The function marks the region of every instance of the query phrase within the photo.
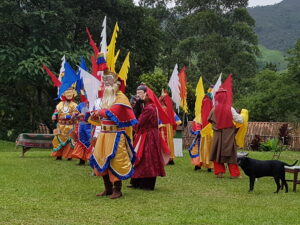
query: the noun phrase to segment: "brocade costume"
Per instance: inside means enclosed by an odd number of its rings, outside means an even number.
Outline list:
[[[77,105],[75,102],[71,101],[61,101],[56,107],[56,109],[53,115],[56,116],[57,120],[57,125],[56,134],[52,142],[53,146],[53,150],[52,151],[51,156],[57,157],[72,158],[72,154],[74,147],[75,143],[71,135],[74,130],[76,121],[72,119],[72,115],[78,114]]]

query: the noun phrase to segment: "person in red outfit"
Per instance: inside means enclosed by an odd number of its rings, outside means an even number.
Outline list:
[[[210,160],[214,162],[214,173],[218,178],[222,178],[225,172],[225,168],[224,163],[227,163],[230,171],[231,178],[239,178],[240,172],[237,163],[237,156],[236,145],[235,141],[236,129],[233,121],[240,123],[243,123],[243,119],[231,106],[229,99],[229,95],[227,90],[221,88],[216,92],[215,99],[215,107],[213,107],[208,117],[208,122],[212,123],[213,131],[213,142],[211,152]]]
[[[144,85],[142,85],[137,88],[137,97],[142,101],[144,106],[141,113],[138,118],[138,123],[135,128],[136,133],[134,140],[134,144],[136,155],[136,160],[134,166],[134,172],[132,176],[131,183],[130,187],[150,190],[154,190],[156,182],[156,177],[159,176],[163,177],[166,176],[164,165],[169,162],[170,151],[161,136],[158,128],[159,120],[160,118],[163,121],[169,120],[167,116],[164,112],[160,104],[158,99],[150,88]]]

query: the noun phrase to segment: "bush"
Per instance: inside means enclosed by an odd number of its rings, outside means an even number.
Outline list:
[[[280,152],[288,149],[287,148],[287,147],[281,144],[279,140],[280,139],[274,138],[272,139],[270,139],[260,144],[260,149],[263,151],[267,151]]]

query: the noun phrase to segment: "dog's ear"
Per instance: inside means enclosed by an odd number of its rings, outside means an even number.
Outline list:
[[[246,162],[248,158],[247,156],[240,156],[242,157],[238,157],[237,160],[238,165],[241,166],[243,163],[244,165],[245,160]]]

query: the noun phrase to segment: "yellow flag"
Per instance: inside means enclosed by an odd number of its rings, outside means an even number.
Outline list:
[[[202,123],[201,117],[202,101],[205,95],[203,84],[202,75],[199,79],[196,89],[196,94],[195,111],[195,121],[198,123]]]
[[[108,68],[113,72],[115,72],[115,67],[116,59],[118,55],[118,52],[116,57],[115,53],[116,41],[117,37],[117,33],[119,30],[118,23],[116,23],[114,29],[110,43],[107,47],[107,51],[106,58]]]
[[[119,76],[123,81],[124,79],[124,83],[126,87],[126,85],[127,75],[130,67],[130,63],[129,59],[130,55],[130,53],[129,51],[125,59],[119,72]]]

